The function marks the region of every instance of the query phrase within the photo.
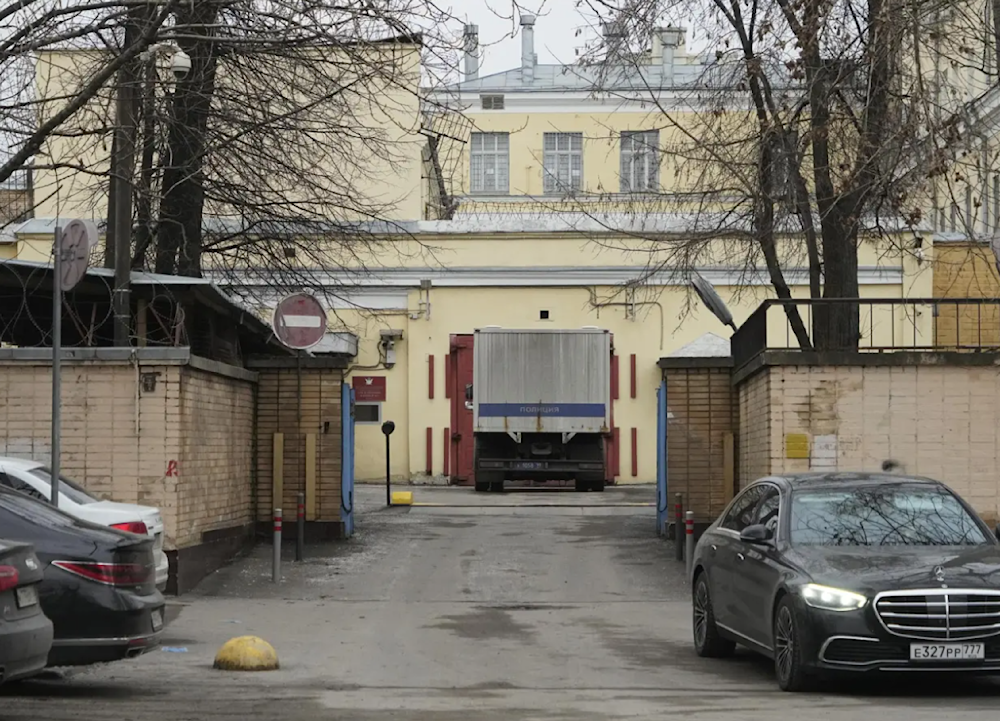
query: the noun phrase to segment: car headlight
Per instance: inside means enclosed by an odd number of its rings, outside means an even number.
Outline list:
[[[848,611],[862,608],[867,603],[867,598],[860,594],[849,591],[812,583],[802,586],[801,594],[805,602],[809,605],[816,608],[833,611]]]

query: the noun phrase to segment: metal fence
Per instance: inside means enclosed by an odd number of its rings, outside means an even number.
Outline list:
[[[734,363],[737,369],[765,350],[804,350],[882,352],[905,350],[920,351],[973,351],[1000,350],[1000,299],[959,298],[863,299],[816,299],[766,300],[740,327],[731,340]],[[856,340],[851,333],[830,333],[831,322],[857,326]],[[800,333],[796,332],[788,313],[794,308],[802,322]],[[799,341],[803,330],[809,346]]]

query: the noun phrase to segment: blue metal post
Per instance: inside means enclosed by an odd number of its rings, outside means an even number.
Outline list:
[[[346,537],[352,537],[354,529],[354,465],[355,451],[354,392],[349,384],[342,384],[342,463],[341,514]]]
[[[665,381],[661,381],[661,385],[657,390],[657,419],[656,454],[657,462],[656,469],[657,491],[657,533],[665,536],[667,529],[669,504],[668,499],[667,448],[668,419],[667,404],[667,387]]]

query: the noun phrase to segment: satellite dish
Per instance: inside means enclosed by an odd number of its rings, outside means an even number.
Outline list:
[[[731,313],[728,308],[715,289],[713,285],[702,277],[697,273],[692,273],[691,285],[699,296],[704,304],[722,323],[731,327],[735,330],[737,330]]]

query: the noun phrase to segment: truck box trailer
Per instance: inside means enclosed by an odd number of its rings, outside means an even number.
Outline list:
[[[523,330],[484,328],[475,331],[472,389],[475,487],[477,491],[502,490],[506,480],[574,480],[577,490],[603,490],[609,474],[604,444],[611,428],[611,334],[606,330],[591,328],[567,330]]]

